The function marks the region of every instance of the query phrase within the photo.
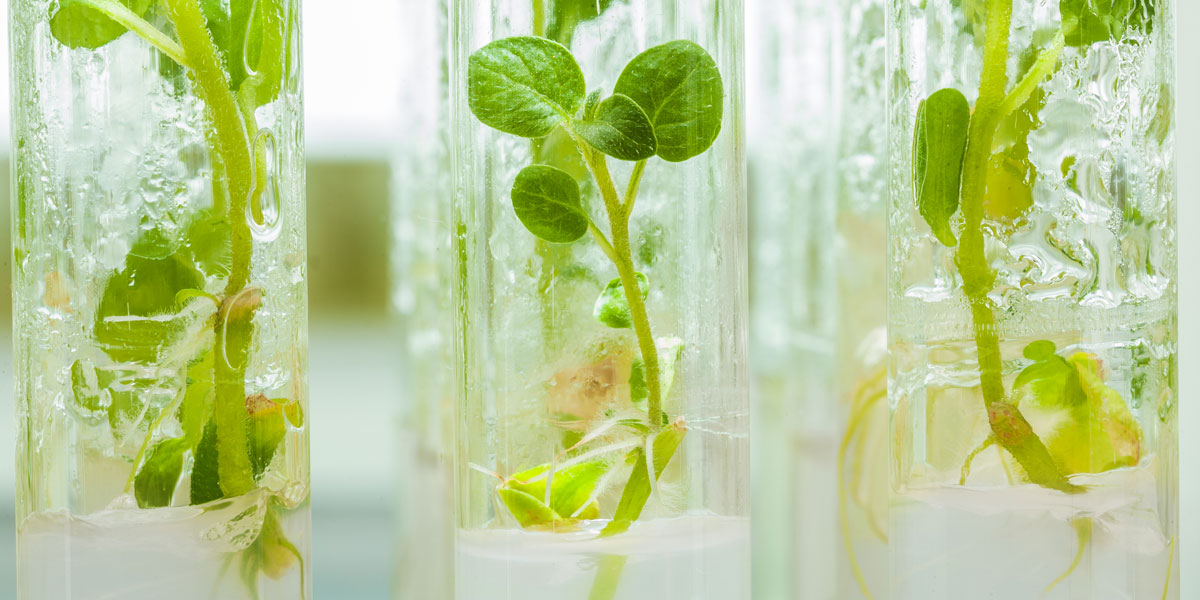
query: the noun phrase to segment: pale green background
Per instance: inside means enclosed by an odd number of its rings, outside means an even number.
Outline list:
[[[313,0],[305,2],[305,45],[309,166],[310,280],[312,302],[311,383],[315,595],[319,598],[387,598],[394,545],[392,519],[398,405],[402,388],[395,366],[398,342],[388,324],[388,168],[393,140],[403,136],[396,119],[401,82],[387,74],[398,72],[403,41],[396,36],[405,3],[419,0]],[[1200,491],[1200,360],[1200,171],[1200,34],[1200,1],[1177,0],[1179,20],[1179,139],[1180,143],[1181,303],[1181,328],[1182,510],[1182,597],[1200,597]],[[13,482],[13,419],[9,324],[9,262],[0,263],[0,600],[14,597]],[[0,248],[9,247],[8,171],[0,166]],[[0,116],[0,148],[8,148],[8,119]],[[0,86],[0,115],[7,115],[7,78]],[[0,48],[0,64],[7,64],[7,52]],[[0,12],[6,22],[6,4]]]

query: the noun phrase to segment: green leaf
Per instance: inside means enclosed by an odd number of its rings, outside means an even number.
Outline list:
[[[89,424],[96,425],[102,422],[107,414],[108,402],[105,398],[103,388],[100,384],[97,372],[90,362],[80,359],[73,363],[71,369],[72,397],[74,401],[71,406],[72,412]]]
[[[593,90],[587,97],[583,114],[583,120],[590,120],[594,119],[600,104],[603,99],[603,95],[601,90]]]
[[[585,520],[597,518],[599,514],[599,507],[592,497],[603,476],[609,470],[609,465],[599,461],[589,461],[553,472],[549,507],[556,517],[555,521],[574,520]],[[510,478],[502,489],[514,490],[526,494],[535,499],[544,506],[547,478],[543,477],[550,469],[551,465],[545,464],[514,475]],[[535,525],[548,525],[553,522],[542,522]]]
[[[629,329],[633,327],[633,322],[630,307],[620,278],[615,278],[609,282],[596,301],[594,308],[594,317],[602,323],[612,328],[619,329]],[[643,301],[648,296],[649,290],[648,278],[638,271],[635,275]]]
[[[620,160],[633,161],[645,160],[654,156],[658,148],[653,126],[640,106],[627,96],[616,94],[598,104],[593,112],[585,109],[585,113],[592,112],[593,116],[573,123],[572,126],[577,134],[597,150]]]
[[[287,433],[287,427],[283,407],[289,403],[285,400],[274,401],[261,394],[249,396],[246,401],[250,433],[250,457],[255,478],[259,478],[270,464]]]
[[[497,494],[513,516],[523,528],[544,527],[551,526],[562,521],[561,517],[537,498],[527,493],[507,488],[499,488]]]
[[[118,363],[128,361],[150,363],[157,360],[161,352],[178,336],[180,326],[172,316],[178,311],[175,302],[176,294],[183,289],[203,289],[204,277],[187,259],[178,254],[162,259],[151,259],[128,255],[124,269],[115,273],[109,278],[98,306],[94,334],[99,346]]]
[[[670,391],[673,384],[677,364],[682,354],[683,346],[683,340],[672,337],[656,339],[659,359],[660,384],[664,401],[669,398]],[[649,393],[645,378],[645,363],[640,355],[633,361],[629,382],[632,402],[641,409],[646,410]]]
[[[144,17],[154,4],[154,0],[100,0],[96,2],[92,0],[61,0],[56,11],[50,16],[50,30],[53,37],[66,46],[73,48],[81,48],[96,49],[106,45],[128,32],[127,28],[108,17],[105,13],[93,7],[94,4],[119,3],[140,17]]]
[[[552,243],[572,243],[585,235],[589,228],[590,221],[583,208],[579,184],[567,173],[557,168],[543,165],[534,165],[525,168],[516,178],[511,194],[514,212],[523,225],[536,237]]]
[[[914,130],[913,155],[913,182],[916,201],[920,212],[940,242],[950,248],[958,243],[949,222],[958,209],[963,165],[971,116],[968,102],[961,92],[947,88],[934,93],[920,105]]]
[[[229,276],[233,263],[232,240],[232,228],[226,216],[205,211],[192,221],[185,238],[185,247],[194,265],[207,276],[215,278],[223,278]]]
[[[1063,358],[1057,355],[1054,343],[1046,339],[1029,344],[1024,351],[1024,356],[1035,362],[1021,371],[1014,383],[1014,391],[1019,392],[1028,386],[1031,400],[1038,406],[1046,408],[1069,408],[1082,405],[1085,401],[1075,368]]]
[[[255,85],[254,98],[257,106],[265,105],[277,97],[282,86],[288,54],[289,19],[286,0],[257,0],[253,2],[242,0],[231,0],[230,23],[231,34],[229,51],[230,59],[229,70],[231,89],[240,90],[248,81]]]
[[[1047,449],[1063,474],[1096,473],[1136,464],[1140,458],[1141,429],[1120,394],[1104,383],[1099,360],[1086,353],[1076,353],[1068,360],[1056,354],[1055,344],[1043,339],[1026,346],[1024,355],[1035,362],[1020,373],[1014,385],[1014,394],[1024,394],[1039,408],[1052,413],[1054,426],[1045,437]]]
[[[152,508],[169,506],[182,473],[184,462],[184,454],[190,447],[185,438],[174,438],[160,441],[150,449],[134,480],[134,492],[139,508]]]
[[[625,67],[614,88],[614,93],[628,96],[642,108],[651,121],[657,141],[657,155],[669,162],[683,162],[704,152],[714,143],[721,130],[724,106],[724,91],[721,75],[713,58],[700,46],[690,41],[680,40],[654,47],[637,56]]]
[[[203,438],[205,425],[212,411],[215,370],[214,353],[206,350],[201,357],[190,362],[187,371],[184,397],[179,408],[179,420],[185,438],[193,449],[197,447]]]
[[[1063,21],[1063,31],[1068,46],[1083,47],[1106,41],[1122,41],[1132,32],[1148,33],[1152,31],[1156,9],[1154,0],[1060,0],[1059,6]]]
[[[602,15],[616,0],[551,0],[550,21],[547,30],[547,37],[563,44],[569,46],[573,38],[575,30],[581,24]]]
[[[650,496],[652,488],[644,450],[639,448],[630,453],[635,461],[635,466],[626,484],[612,520],[601,532],[600,537],[607,537],[625,532],[640,516]],[[657,482],[664,469],[676,452],[688,429],[681,423],[677,423],[659,432],[655,437],[652,444],[654,456],[654,477]]]
[[[219,483],[217,439],[216,425],[211,421],[205,426],[201,441],[196,449],[191,475],[190,502],[193,505],[203,504],[223,498],[224,494],[221,489]]]
[[[560,44],[543,38],[529,37],[513,37],[492,42],[471,55],[468,61],[468,100],[471,110],[481,122],[503,132],[527,138],[540,138],[549,134],[560,124],[577,114],[584,107],[586,90],[583,72],[569,51]]]

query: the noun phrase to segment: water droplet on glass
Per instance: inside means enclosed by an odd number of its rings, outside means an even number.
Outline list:
[[[274,134],[268,129],[261,129],[255,137],[253,159],[255,166],[254,184],[247,206],[246,217],[252,234],[257,241],[269,242],[278,237],[282,224],[282,206],[278,184],[277,155],[277,146]]]

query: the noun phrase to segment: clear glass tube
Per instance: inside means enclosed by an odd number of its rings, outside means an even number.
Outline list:
[[[890,149],[889,270],[890,403],[892,428],[891,570],[894,599],[958,598],[984,592],[1011,598],[1178,598],[1177,305],[1177,233],[1174,142],[1175,2],[1087,3],[996,0],[985,2],[893,2],[889,20]]]
[[[833,599],[837,564],[836,491],[834,464],[837,401],[833,371],[837,319],[834,260],[837,109],[835,103],[837,5],[821,0],[751,0],[747,3],[748,145],[751,228],[751,304],[754,436],[754,589],[757,597]]]
[[[673,1],[457,0],[451,9],[451,172],[455,177],[457,419],[456,444],[456,598],[650,599],[748,598],[750,590],[748,379],[746,372],[746,237],[742,103],[742,6],[738,0]],[[584,91],[603,90],[586,113],[619,128],[635,122],[655,126],[652,150],[682,162],[614,160],[594,149],[606,139],[583,127]],[[486,85],[489,72],[500,72],[557,97],[548,121],[531,122],[519,106],[547,106],[502,82]],[[539,200],[512,190],[522,172],[559,205],[541,207],[556,217],[543,222],[527,212],[518,218],[514,204]],[[505,127],[533,124],[527,140],[484,125],[477,116],[491,101],[497,109],[488,120]],[[682,108],[696,116],[697,129],[678,137],[665,124]],[[656,83],[677,90],[675,108],[658,107],[645,94]],[[567,232],[589,222],[596,228],[581,239],[553,234]],[[641,153],[648,139],[644,127],[632,132]],[[549,237],[575,243],[555,243],[533,236],[534,228]],[[701,75],[688,84],[677,75],[691,71]],[[538,34],[555,42],[508,38]],[[497,89],[518,94],[497,102]],[[578,63],[587,84],[572,79]],[[630,102],[607,98],[617,88]],[[521,64],[542,74],[530,78]],[[719,136],[710,128],[719,114]],[[623,293],[637,286],[645,295]]]
[[[887,170],[886,61],[885,8],[883,0],[854,0],[842,3],[839,16],[837,94],[839,98],[835,238],[836,307],[835,366],[838,430],[837,446],[839,551],[838,556],[836,598],[887,600],[889,596],[887,529],[888,525],[888,410],[886,401],[886,262]]]
[[[232,2],[232,9],[191,0],[156,3],[18,1],[10,3],[13,60],[15,369],[18,428],[17,453],[18,589],[20,598],[302,598],[310,596],[306,350],[306,267],[299,2],[287,1]]]
[[[449,174],[446,167],[446,2],[442,1],[416,4],[404,14],[403,31],[409,49],[401,73],[404,84],[402,127],[392,180],[393,195],[392,246],[394,285],[393,305],[401,328],[401,419],[397,513],[397,567],[394,574],[395,598],[453,598],[453,485],[450,458],[454,387],[451,378],[453,313],[451,309],[452,269]]]
[[[748,110],[752,241],[751,265],[755,396],[755,591],[766,597],[831,598],[887,597],[887,445],[885,295],[886,120],[884,99],[885,23],[882,0],[857,0],[840,4],[759,0],[748,5],[748,58],[752,108]]]

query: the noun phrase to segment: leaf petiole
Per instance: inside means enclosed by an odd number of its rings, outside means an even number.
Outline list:
[[[623,208],[626,215],[631,215],[633,211],[634,206],[647,163],[646,159],[636,162],[627,187]]]
[[[597,243],[612,262],[615,263],[619,260],[611,243],[600,229],[593,223],[589,221],[589,231]]]
[[[1036,61],[1022,80],[1005,98],[999,107],[999,118],[1002,119],[1027,102],[1034,91],[1054,69],[1066,45],[1065,35],[1061,29],[1056,35],[1050,47],[1042,51]]]

